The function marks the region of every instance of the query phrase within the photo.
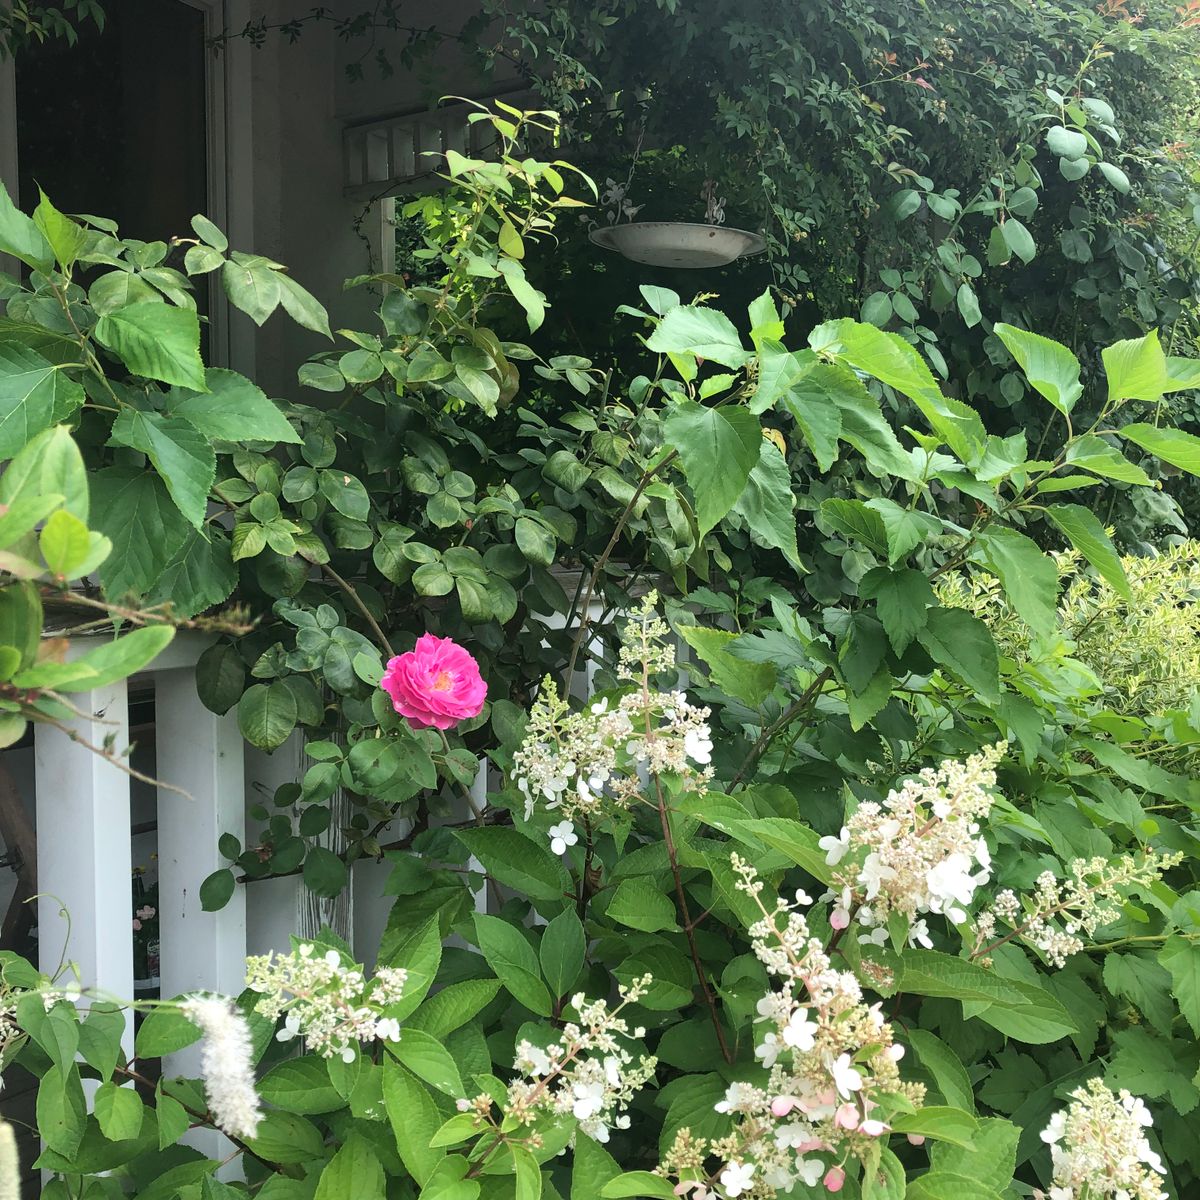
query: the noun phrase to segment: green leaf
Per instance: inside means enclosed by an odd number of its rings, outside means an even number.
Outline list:
[[[386,1056],[383,1065],[383,1098],[399,1155],[405,1167],[419,1185],[424,1185],[445,1155],[445,1150],[430,1145],[442,1122],[440,1114],[427,1090],[390,1056]]]
[[[118,1141],[133,1139],[140,1134],[143,1116],[143,1102],[131,1086],[120,1086],[110,1081],[101,1085],[93,1097],[93,1110],[102,1131],[109,1140]]]
[[[0,646],[15,648],[19,656],[17,666],[26,666],[34,660],[41,637],[43,622],[43,608],[38,590],[27,581],[0,587]]]
[[[669,310],[645,344],[651,351],[662,354],[683,353],[734,368],[741,367],[753,357],[743,347],[738,332],[727,316],[717,310],[698,306],[680,306]]]
[[[642,878],[630,878],[620,882],[608,903],[606,914],[609,919],[623,925],[649,933],[678,929],[675,905],[669,896],[657,886]]]
[[[77,567],[85,563],[89,556],[90,544],[88,528],[84,523],[64,509],[59,509],[46,520],[39,535],[39,547],[47,566],[52,574],[64,580],[74,578]]]
[[[54,254],[44,235],[32,219],[17,209],[4,186],[0,182],[0,253],[10,254],[36,270],[48,272],[54,263]]]
[[[821,882],[828,884],[832,878],[832,869],[826,862],[826,853],[818,846],[819,838],[817,833],[804,824],[788,818],[769,817],[728,822],[728,832],[733,836],[752,845],[757,844],[779,851]]]
[[[383,1200],[386,1194],[386,1183],[384,1169],[370,1143],[360,1134],[352,1132],[322,1172],[314,1194],[314,1200]]]
[[[532,899],[550,902],[562,900],[571,890],[570,879],[560,860],[547,848],[510,827],[500,825],[455,830],[454,835],[482,865],[484,870],[501,883]]]
[[[851,373],[832,364],[820,363],[803,376],[782,398],[821,471],[828,471],[838,457],[838,441],[843,429],[843,412],[832,394],[841,390],[847,404],[865,405],[870,412],[871,399]],[[878,416],[879,421],[895,446],[896,453],[901,453],[891,429]]]
[[[974,409],[961,401],[944,396],[927,365],[918,352],[899,335],[848,319],[832,322],[833,333],[839,343],[838,356],[851,366],[867,373],[908,397],[917,405],[931,427],[964,463],[971,463],[981,454],[987,438],[981,419]]]
[[[453,1058],[437,1038],[424,1031],[407,1026],[402,1030],[399,1042],[387,1042],[386,1049],[411,1073],[440,1091],[455,1098],[465,1096],[463,1084]]]
[[[123,1054],[122,1041],[127,1028],[125,1015],[117,1004],[93,1001],[86,1019],[78,1026],[79,1036],[79,1052],[86,1062],[95,1069],[102,1080],[110,1079],[117,1063]]]
[[[555,535],[542,523],[529,517],[520,517],[516,520],[514,533],[517,546],[529,561],[545,567],[553,566],[557,545]]]
[[[191,1126],[191,1117],[180,1102],[162,1091],[161,1079],[155,1086],[155,1111],[157,1122],[157,1145],[160,1150],[176,1144]]]
[[[235,646],[227,642],[219,642],[209,647],[201,654],[196,666],[197,689],[202,703],[212,712],[223,715],[231,709],[243,692],[246,672],[245,663]]]
[[[202,214],[196,214],[191,219],[191,227],[200,239],[204,243],[220,252],[227,252],[229,244],[227,237],[214,223]]]
[[[604,1147],[580,1131],[576,1136],[572,1171],[570,1200],[594,1200],[603,1194],[603,1188],[621,1173],[619,1164]]]
[[[158,1007],[147,1013],[137,1032],[135,1040],[135,1054],[138,1059],[155,1059],[178,1051],[200,1040],[202,1032],[176,1007]]]
[[[173,391],[168,398],[168,415],[182,417],[208,438],[235,442],[256,441],[299,444],[302,439],[274,402],[249,380],[234,371],[209,367],[204,374],[208,392],[188,394]]]
[[[271,751],[279,747],[291,733],[298,721],[298,711],[293,692],[281,681],[277,680],[270,684],[255,684],[242,695],[238,705],[238,726],[246,740],[260,749]]]
[[[908,555],[911,551],[942,531],[942,523],[930,514],[914,509],[903,508],[893,500],[882,497],[875,497],[866,502],[866,506],[879,514],[883,521],[886,533],[888,558],[889,564],[894,564]]]
[[[586,939],[582,923],[574,911],[568,908],[548,923],[544,931],[539,949],[539,957],[542,974],[549,985],[552,995],[557,998],[570,994],[583,968],[586,952]]]
[[[503,919],[475,913],[474,922],[477,943],[489,965],[505,987],[518,1001],[537,1014],[549,1017],[552,1011],[551,999],[541,979],[537,956],[523,934]]]
[[[1064,414],[1069,414],[1082,393],[1079,361],[1069,349],[1056,341],[998,322],[993,330],[1017,362],[1032,387]]]
[[[232,897],[236,888],[236,881],[232,871],[228,869],[218,869],[207,876],[201,884],[199,892],[202,910],[208,912],[218,911],[224,907]]]
[[[981,322],[982,316],[978,300],[974,290],[968,282],[964,281],[957,288],[956,301],[959,312],[967,328],[972,328]]]
[[[1091,510],[1075,503],[1047,506],[1045,514],[1117,593],[1130,600],[1132,594],[1121,559],[1103,526]]]
[[[66,692],[96,689],[125,678],[146,666],[169,644],[174,635],[174,628],[167,625],[152,625],[135,629],[88,652],[76,660],[77,665],[86,667],[93,673],[77,684],[64,684],[60,687]]]
[[[237,570],[232,560],[230,539],[218,530],[208,526],[204,532],[189,529],[183,542],[159,575],[157,582],[150,590],[147,601],[151,605],[170,602],[173,615],[180,618],[189,618],[227,600],[238,582]]]
[[[1103,349],[1101,353],[1108,382],[1108,399],[1110,404],[1132,399],[1152,401],[1161,398],[1168,383],[1167,360],[1159,341],[1157,331],[1153,330],[1140,338],[1118,342]]]
[[[758,544],[779,549],[790,564],[801,570],[796,537],[795,497],[791,487],[791,474],[783,456],[775,445],[768,441],[762,446],[759,458],[751,470],[744,489],[735,502],[733,511],[744,519],[754,541]]]
[[[796,352],[788,351],[779,341],[766,339],[759,346],[758,372],[755,389],[748,402],[749,410],[757,415],[775,406],[780,399],[788,394],[818,363],[815,353],[809,349]],[[732,381],[732,375],[723,377]]]
[[[1046,134],[1046,144],[1050,151],[1059,157],[1073,160],[1081,157],[1086,153],[1088,146],[1087,139],[1083,133],[1059,125],[1050,127]]]
[[[757,709],[774,688],[777,680],[777,673],[773,664],[747,661],[736,656],[728,648],[739,636],[731,631],[681,625],[675,630],[696,653],[707,667],[711,682],[732,696]]]
[[[878,567],[868,572],[859,583],[859,593],[862,598],[875,600],[879,618],[897,655],[902,655],[913,639],[927,624],[927,610],[936,604],[936,597],[924,573],[911,568],[896,570]]]
[[[15,344],[0,344],[0,461],[12,458],[39,433],[48,428],[55,420],[69,418],[84,401],[83,389],[62,368],[51,363],[34,351]]]
[[[673,1187],[664,1177],[640,1170],[622,1174],[604,1184],[599,1194],[605,1200],[623,1200],[636,1197],[649,1198],[653,1200],[678,1200]]]
[[[928,1071],[942,1096],[948,1104],[971,1113],[975,1112],[975,1100],[970,1078],[960,1060],[952,1049],[932,1033],[918,1028],[911,1028],[907,1034],[907,1039],[919,1058],[922,1066]]]
[[[274,1067],[263,1077],[258,1086],[260,1094],[265,1101],[288,1112],[303,1115],[311,1115],[331,1112],[343,1106],[344,1099],[331,1083],[325,1060],[313,1054],[306,1054],[300,1057],[287,1060]]]
[[[1125,172],[1114,164],[1104,161],[1097,163],[1098,168],[1112,187],[1122,194],[1129,194],[1131,187],[1129,179]]]
[[[515,1200],[540,1200],[542,1193],[542,1179],[541,1170],[532,1152],[519,1143],[513,1143],[512,1149],[515,1171]]]
[[[999,1118],[987,1118],[979,1121],[979,1126],[969,1147],[960,1147],[944,1141],[935,1145],[930,1153],[932,1171],[957,1173],[1004,1194],[1011,1183],[1016,1164],[1017,1148],[1021,1131],[1012,1122]]]
[[[420,1200],[478,1200],[482,1191],[481,1181],[466,1177],[471,1165],[462,1155],[454,1154],[442,1159],[423,1186],[420,1195]],[[485,1179],[489,1188],[488,1196],[506,1200],[515,1200],[515,1180],[510,1185],[510,1180]],[[507,1169],[512,1156],[506,1152],[498,1160],[492,1169]]]
[[[40,201],[33,213],[34,224],[40,229],[51,248],[58,263],[65,270],[74,264],[87,237],[85,230],[55,207],[43,191],[39,188]]]
[[[1002,1194],[970,1177],[947,1171],[934,1171],[909,1181],[905,1194],[906,1200],[1003,1200]]]
[[[970,1148],[974,1136],[978,1131],[978,1121],[972,1114],[961,1109],[947,1106],[928,1106],[910,1114],[901,1114],[893,1118],[891,1124],[894,1132],[919,1135]]]
[[[471,1020],[494,999],[501,985],[498,979],[472,979],[449,984],[427,998],[409,1018],[405,1028],[422,1030],[441,1040]]]
[[[501,258],[496,264],[497,269],[503,277],[513,297],[525,312],[529,332],[535,332],[543,324],[547,305],[546,296],[530,284],[520,263],[510,258]]]
[[[128,306],[103,315],[95,325],[95,338],[119,357],[133,374],[201,391],[206,389],[203,364],[199,352],[199,321],[195,312],[165,304],[145,302]]]
[[[305,859],[303,869],[303,879],[306,887],[316,895],[328,898],[337,897],[349,883],[349,873],[345,863],[336,853],[322,846],[311,846]]]
[[[1008,527],[998,526],[985,529],[978,536],[978,545],[988,565],[1000,579],[1010,603],[1035,634],[1049,633],[1057,624],[1058,570],[1053,560],[1028,537]]]
[[[282,307],[295,322],[303,327],[319,333],[332,340],[327,311],[311,294],[286,273],[280,273],[276,275]]]
[[[882,328],[891,320],[893,313],[893,305],[887,292],[877,291],[867,297],[863,303],[860,312],[860,318],[862,322],[872,324]]]
[[[1148,487],[1153,486],[1153,482],[1143,469],[1133,463],[1101,437],[1094,435],[1082,435],[1067,447],[1066,462],[1071,467],[1088,471],[1102,477]]]
[[[315,1159],[324,1159],[327,1154],[322,1134],[314,1123],[298,1115],[278,1109],[270,1109],[264,1113],[258,1125],[255,1137],[246,1141],[250,1151],[272,1163],[286,1164],[310,1162]],[[244,1193],[233,1192],[228,1196],[223,1196],[220,1200],[244,1200]],[[256,1194],[264,1198],[269,1194],[265,1188]]]
[[[99,570],[100,578],[109,596],[118,600],[129,594],[144,597],[161,578],[168,564],[184,543],[191,531],[188,524],[171,499],[161,478],[150,470],[117,464],[92,473],[91,480],[95,528],[110,539],[114,548]]]
[[[68,1071],[57,1065],[49,1068],[41,1077],[36,1100],[37,1130],[48,1147],[69,1159],[75,1156],[83,1137],[87,1110],[78,1070],[73,1065]]]
[[[683,401],[670,410],[663,424],[665,442],[678,452],[684,473],[695,496],[699,537],[703,536],[727,514],[744,490],[752,468],[758,461],[763,443],[759,422],[749,411],[739,408],[706,408],[692,401]],[[676,313],[687,311],[682,308],[671,311],[664,323]]]
[[[834,498],[822,502],[820,508],[821,517],[837,532],[849,539],[859,541],[874,553],[882,557],[888,557],[887,532],[881,516],[862,501]]]
[[[390,1006],[390,1015],[401,1021],[419,1007],[432,985],[440,964],[442,951],[442,930],[438,915],[434,914],[406,935],[401,933],[398,944],[390,939],[386,945],[387,954],[381,945],[380,960],[387,965],[404,968],[409,975],[401,1000]]]
[[[222,282],[229,301],[249,316],[260,327],[278,305],[281,299],[280,274],[260,262],[237,262],[229,259],[222,267]]]
[[[1120,435],[1160,459],[1190,474],[1200,476],[1200,438],[1175,428],[1154,426],[1147,424],[1137,423],[1122,427],[1119,431]]]
[[[1158,962],[1170,972],[1173,984],[1172,992],[1181,1013],[1196,1036],[1200,1038],[1200,946],[1178,935],[1171,935],[1158,952]]]
[[[1022,223],[1014,217],[1010,217],[1001,227],[1004,240],[1007,247],[1027,265],[1036,255],[1036,244],[1028,229]]]
[[[166,485],[180,511],[194,527],[200,530],[207,512],[208,495],[215,478],[215,454],[207,439],[187,421],[177,417],[165,417],[157,413],[124,409],[112,424],[112,440],[146,453]]]
[[[65,426],[56,426],[35,436],[8,465],[0,479],[0,501],[12,507],[16,501],[32,501],[39,496],[56,495],[67,510],[86,524],[90,513],[89,475],[75,441]],[[0,545],[6,544],[0,537]]]
[[[996,703],[1000,696],[998,652],[990,631],[982,621],[961,609],[949,608],[930,608],[927,613],[926,626],[917,633],[917,640],[936,662],[977,692],[987,702]]]

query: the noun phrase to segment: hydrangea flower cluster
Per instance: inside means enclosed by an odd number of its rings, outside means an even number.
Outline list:
[[[858,940],[883,945],[888,937],[888,917],[895,911],[909,920],[908,945],[932,945],[923,914],[941,913],[957,924],[965,920],[976,889],[990,878],[991,855],[979,828],[992,806],[996,767],[1007,746],[1000,742],[962,761],[945,760],[937,768],[926,768],[899,789],[890,791],[882,804],[868,801],[860,804],[837,836],[819,839],[828,865],[839,867],[832,878],[836,890],[823,897],[837,901],[830,920],[835,928],[846,928],[853,912],[867,931]]]
[[[731,1135],[707,1142],[684,1130],[658,1170],[678,1180],[677,1194],[696,1200],[768,1200],[802,1183],[838,1192],[844,1184],[847,1162],[865,1156],[889,1128],[884,1118],[884,1097],[902,1097],[917,1107],[924,1098],[924,1086],[900,1080],[898,1065],[905,1049],[897,1043],[879,1004],[867,1006],[855,975],[834,969],[822,943],[811,934],[801,909],[811,901],[801,894],[794,903],[780,899],[769,912],[759,898],[763,887],[753,868],[735,855],[731,856],[739,887],[754,899],[764,916],[749,929],[754,951],[769,973],[784,981],[781,990],[768,992],[758,1003],[758,1021],[764,1028],[755,1054],[769,1071],[766,1086],[734,1081],[716,1108],[737,1120]],[[715,1156],[722,1164],[710,1174],[705,1162]]]
[[[1072,1093],[1069,1108],[1054,1113],[1040,1137],[1050,1146],[1053,1164],[1053,1182],[1044,1200],[1168,1200],[1157,1176],[1167,1173],[1159,1155],[1153,1150],[1144,1132],[1154,1121],[1143,1100],[1122,1089],[1117,1095],[1095,1077]]]
[[[213,1122],[231,1137],[246,1139],[254,1137],[262,1116],[252,1062],[252,1040],[248,1023],[227,997],[201,995],[188,998],[179,1006],[182,1012],[203,1034],[201,1065],[208,1105]]]
[[[340,953],[305,943],[296,947],[291,954],[258,956],[247,959],[247,986],[263,996],[256,1004],[256,1011],[274,1021],[282,1015],[285,1023],[275,1036],[281,1042],[302,1036],[309,1049],[327,1058],[337,1055],[349,1063],[356,1057],[358,1044],[374,1040],[393,1041],[400,1039],[400,1022],[387,1014],[387,1008],[401,999],[408,975],[403,968],[380,967],[371,981],[367,981],[360,966],[345,966]]]
[[[578,1020],[565,1023],[557,1040],[544,1048],[522,1039],[515,1048],[514,1070],[522,1076],[509,1085],[503,1107],[505,1116],[527,1126],[542,1115],[573,1115],[582,1131],[598,1142],[608,1142],[611,1128],[628,1129],[631,1120],[625,1113],[635,1093],[653,1077],[657,1064],[656,1058],[632,1055],[623,1042],[646,1036],[642,1027],[631,1030],[620,1011],[643,996],[653,980],[648,975],[620,988],[621,1002],[610,1010],[605,1000],[588,1001],[581,992],[570,1000]],[[475,1113],[480,1127],[492,1123],[493,1097],[483,1093],[472,1100],[459,1100],[459,1111]]]
[[[612,703],[605,697],[581,712],[573,712],[547,676],[531,711],[525,739],[514,756],[513,777],[526,802],[525,817],[528,821],[539,803],[563,818],[549,833],[555,852],[560,853],[577,841],[573,821],[589,821],[628,807],[640,792],[646,776],[669,773],[685,776],[688,788],[703,790],[711,773],[712,736],[708,723],[709,709],[691,705],[683,692],[652,690],[650,680],[675,668],[675,650],[668,642],[670,628],[654,613],[658,594],[651,592],[625,627],[619,654],[618,678],[633,689]]]
[[[1085,949],[1084,935],[1091,939],[1097,929],[1119,919],[1125,892],[1154,884],[1166,870],[1180,862],[1183,856],[1147,850],[1139,859],[1130,854],[1111,861],[1103,857],[1077,858],[1070,863],[1068,879],[1061,880],[1050,870],[1038,876],[1033,894],[1022,898],[1008,888],[998,893],[991,905],[977,917],[975,957],[982,957],[999,945],[1018,936],[1042,953],[1048,962],[1061,968],[1069,957]],[[997,939],[998,922],[1008,925],[1011,931]]]

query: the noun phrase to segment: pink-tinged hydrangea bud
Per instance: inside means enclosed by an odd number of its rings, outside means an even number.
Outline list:
[[[870,1137],[878,1137],[887,1131],[889,1127],[884,1122],[871,1118],[862,1121],[859,1127],[859,1131]]]
[[[911,1133],[906,1135],[908,1142],[914,1146],[919,1146],[923,1145],[926,1139],[924,1135],[912,1134]]]
[[[846,909],[839,907],[833,910],[830,916],[830,925],[835,930],[842,930],[848,927],[850,920],[850,914]]]
[[[840,1105],[834,1117],[834,1122],[837,1127],[848,1130],[859,1128],[859,1113],[856,1105],[852,1103],[847,1103]]]
[[[787,1116],[795,1106],[795,1098],[788,1096],[778,1096],[773,1099],[771,1103],[771,1111],[774,1116],[781,1118]]]
[[[477,662],[471,654],[451,639],[425,634],[417,642],[413,650],[389,660],[380,685],[391,697],[394,709],[416,729],[431,727],[446,730],[465,720],[475,717],[483,710],[488,685],[482,680]]]
[[[842,1189],[845,1181],[845,1172],[840,1166],[833,1166],[826,1174],[823,1181],[825,1188],[830,1192],[836,1193]]]

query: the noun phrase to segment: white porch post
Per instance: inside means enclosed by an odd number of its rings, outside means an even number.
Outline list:
[[[39,898],[38,903],[39,956],[41,969],[53,974],[61,958],[78,963],[82,986],[125,1002],[133,997],[133,974],[131,892],[130,779],[122,770],[52,726],[34,725]],[[125,681],[72,697],[78,709],[93,716],[73,718],[69,723],[82,741],[101,747],[109,737],[119,753],[128,747],[128,701]],[[125,1050],[132,1055],[132,1026],[127,1021]],[[70,923],[60,915],[65,908]]]
[[[243,841],[245,828],[243,762],[243,743],[233,712],[220,717],[205,708],[199,698],[191,667],[155,672],[156,777],[190,793],[190,799],[162,787],[158,793],[158,817],[161,991],[164,998],[201,990],[237,994],[245,987],[246,916],[244,888],[236,888],[229,903],[218,912],[202,912],[199,887],[208,874],[228,864],[217,848],[220,835],[227,832]],[[199,1048],[193,1047],[172,1056],[165,1066],[168,1074],[196,1074]]]

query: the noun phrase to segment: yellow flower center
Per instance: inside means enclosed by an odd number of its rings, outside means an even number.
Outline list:
[[[451,675],[445,671],[439,671],[435,678],[432,686],[434,690],[442,692],[451,690],[453,684],[453,680]]]

